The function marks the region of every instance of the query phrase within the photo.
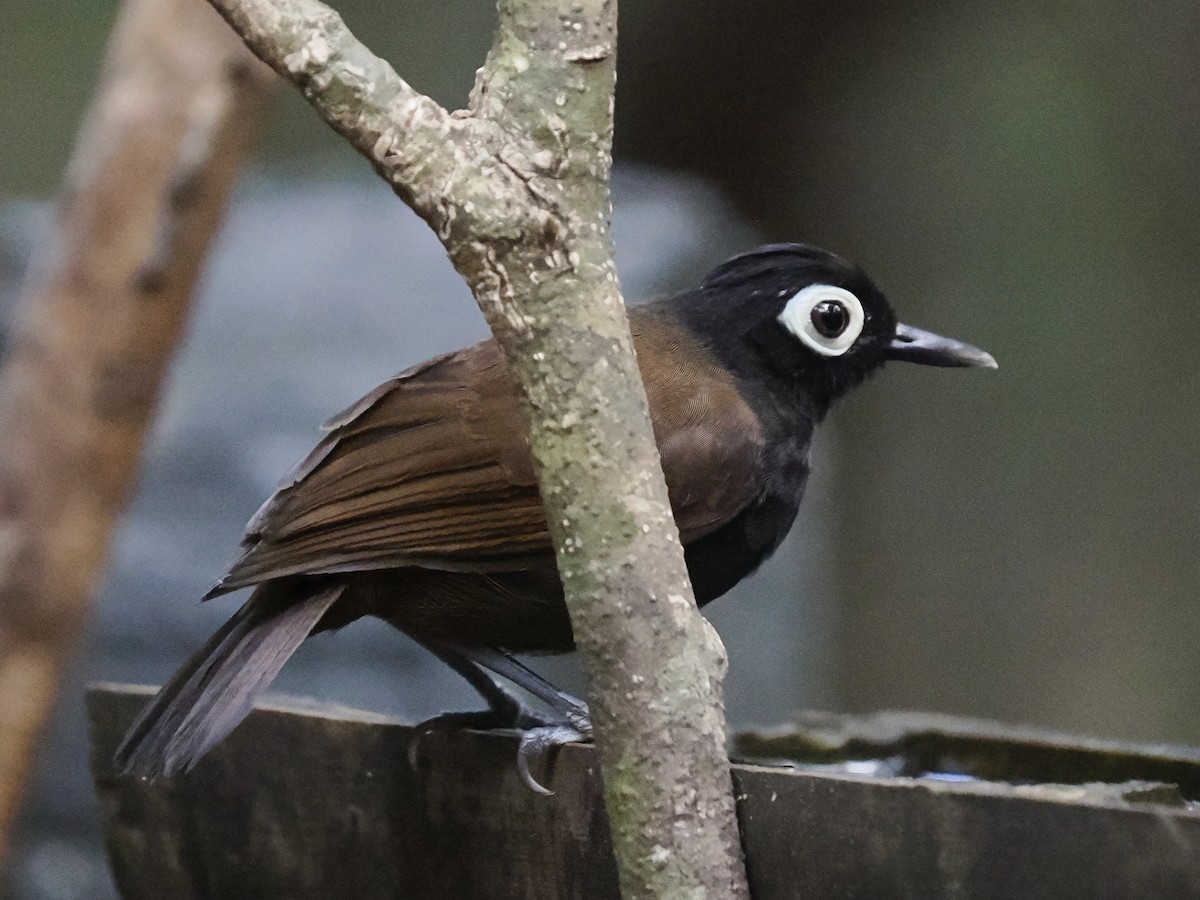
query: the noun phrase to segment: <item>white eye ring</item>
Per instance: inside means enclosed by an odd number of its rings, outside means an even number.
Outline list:
[[[803,289],[790,299],[778,317],[779,322],[814,351],[825,356],[841,356],[852,346],[862,332],[865,316],[861,303],[855,295],[845,289],[825,284],[815,284]],[[831,302],[840,305],[848,315],[848,323],[840,333],[832,337],[824,335],[817,329],[813,321],[813,310],[822,302]]]

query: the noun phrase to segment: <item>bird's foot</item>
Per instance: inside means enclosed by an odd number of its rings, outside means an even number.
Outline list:
[[[561,745],[577,741],[591,740],[592,730],[588,706],[585,702],[563,691],[510,655],[490,648],[453,646],[428,642],[426,647],[465,678],[488,703],[489,709],[481,712],[444,714],[419,725],[408,749],[409,762],[415,769],[420,739],[431,731],[468,728],[483,729],[517,729],[523,732],[518,750],[518,772],[524,783],[535,792],[548,795],[554,793],[538,782],[530,773],[530,762],[546,767],[551,752]],[[552,713],[548,716],[536,714],[495,681],[489,673],[499,676],[521,688],[546,705]]]
[[[531,790],[544,795],[551,795],[555,793],[541,784],[530,772],[530,762],[536,763],[540,769],[548,769],[552,763],[551,754],[559,747],[568,743],[592,740],[592,729],[590,721],[585,715],[573,717],[574,721],[542,726],[525,730],[521,737],[518,749],[517,764],[518,772],[522,780]]]
[[[531,769],[548,770],[552,764],[552,754],[559,746],[574,742],[592,740],[592,726],[585,712],[574,711],[562,719],[549,719],[536,713],[514,699],[511,707],[467,712],[453,712],[441,714],[417,725],[407,747],[408,764],[414,771],[420,768],[420,746],[428,735],[439,732],[446,733],[467,729],[478,730],[517,730],[521,732],[517,755],[517,769],[522,780],[531,790],[544,795],[553,795],[553,791],[541,784],[533,775]]]
[[[494,705],[489,709],[466,712],[450,712],[439,714],[416,725],[408,745],[407,754],[410,767],[414,770],[419,769],[419,755],[421,742],[430,734],[455,732],[468,729],[485,731],[513,729],[526,732],[547,726],[545,720],[515,698],[507,695],[493,699]]]

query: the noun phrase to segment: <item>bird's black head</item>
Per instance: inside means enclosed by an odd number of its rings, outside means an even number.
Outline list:
[[[833,401],[864,380],[891,358],[939,366],[997,366],[993,358],[978,348],[899,323],[885,297],[862,270],[826,250],[799,244],[774,244],[733,257],[712,271],[697,290],[679,296],[674,304],[677,315],[704,340],[732,371],[759,379],[764,377],[799,394],[811,403],[811,411],[819,420]]]

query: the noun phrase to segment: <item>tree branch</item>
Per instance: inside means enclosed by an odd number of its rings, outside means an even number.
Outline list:
[[[466,110],[449,114],[415,91],[350,35],[338,16],[314,0],[210,0],[262,59],[300,88],[324,119],[350,141],[439,235],[459,273],[467,280],[509,362],[529,417],[530,441],[576,639],[584,663],[623,893],[627,898],[677,896],[748,897],[741,861],[722,709],[724,647],[696,609],[667,495],[616,275],[609,228],[611,147],[616,27],[616,0],[500,0],[498,32]]]

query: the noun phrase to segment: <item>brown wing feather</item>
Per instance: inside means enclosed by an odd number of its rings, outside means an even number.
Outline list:
[[[209,596],[279,576],[415,566],[456,571],[500,571],[527,568],[551,552],[546,524],[515,392],[498,346],[488,341],[419,365],[388,381],[325,425],[330,434],[281,481],[279,488],[250,521],[243,541],[247,551]],[[761,441],[757,420],[726,373],[700,347],[681,343],[658,314],[634,313],[635,342],[641,358],[657,360],[647,376],[647,388],[677,522],[685,544],[728,521],[752,500]]]

